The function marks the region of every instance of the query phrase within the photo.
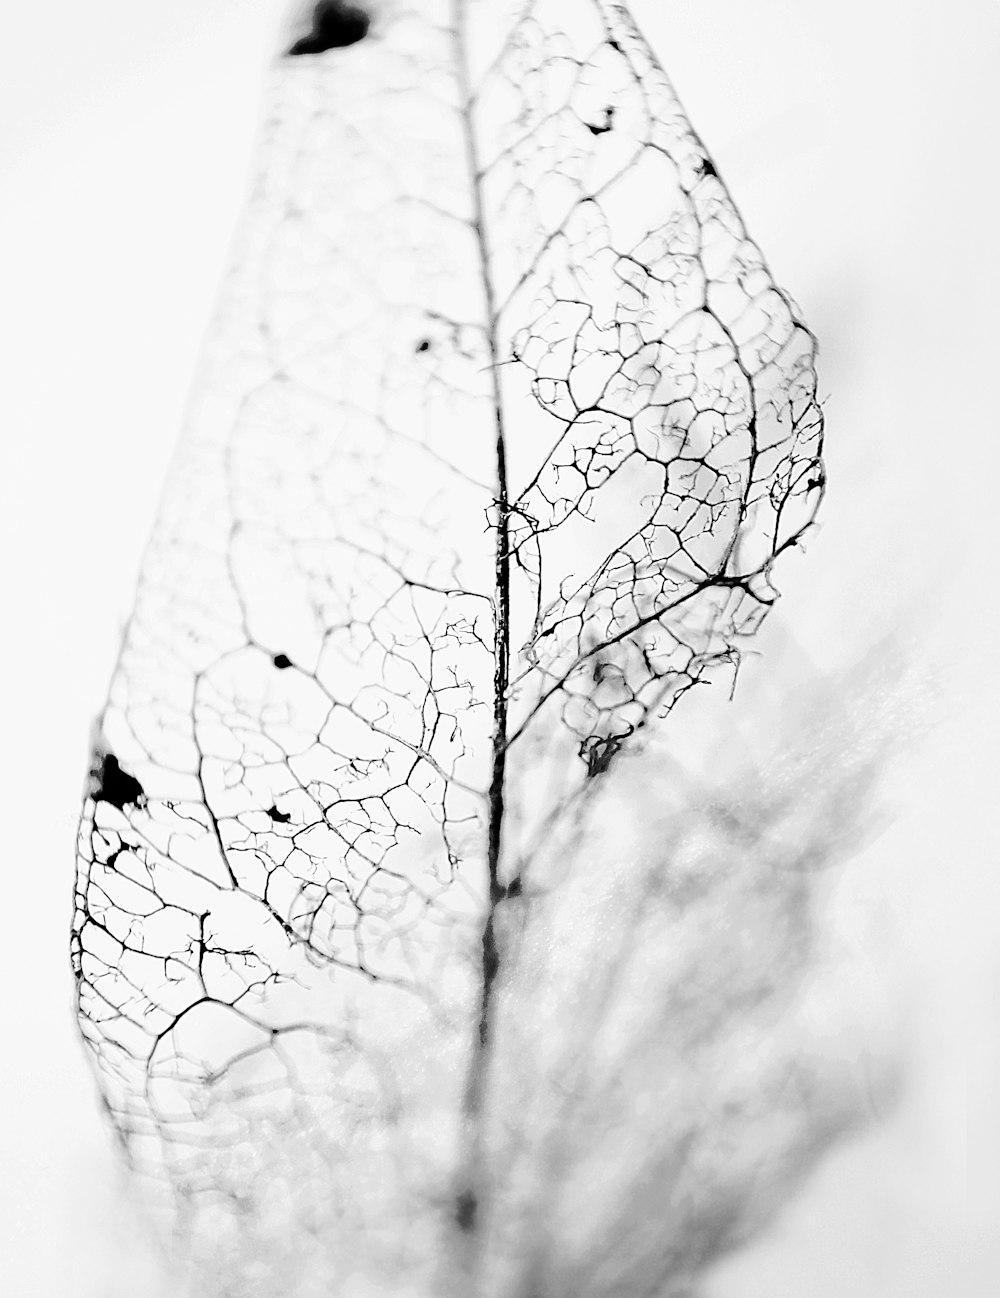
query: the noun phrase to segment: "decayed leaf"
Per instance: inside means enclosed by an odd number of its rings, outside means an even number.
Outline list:
[[[813,338],[771,275],[663,73],[623,6],[602,0],[388,0],[374,8],[323,3],[294,36],[274,73],[254,184],[189,421],[142,568],[140,587],[104,713],[81,828],[73,944],[81,1022],[111,1118],[132,1164],[158,1185],[193,1255],[242,1256],[236,1293],[439,1292],[451,1257],[489,1293],[569,1293],[557,1223],[534,1251],[535,1289],[508,1273],[510,1218],[535,1212],[553,1106],[542,1095],[539,1128],[505,1113],[505,1093],[521,1092],[503,1036],[545,1034],[555,1054],[588,1052],[558,979],[531,955],[542,931],[579,961],[557,902],[575,877],[586,894],[595,847],[621,812],[623,779],[658,797],[645,737],[684,692],[737,657],[775,597],[771,565],[809,526],[823,488]],[[657,967],[657,1033],[690,977],[689,955],[672,975],[637,920],[635,950]],[[615,885],[590,916],[648,886],[651,868],[619,859],[606,872]],[[669,800],[673,820],[654,871],[668,890],[690,807]],[[692,1266],[655,1247],[658,1289],[574,1286],[574,1293],[657,1292]],[[588,961],[599,984],[614,984],[597,924]],[[752,870],[724,885],[734,910],[759,884]],[[518,1173],[502,1174],[514,1128],[521,1143]],[[556,1077],[538,1048],[538,1086]],[[621,991],[624,1007],[644,999],[637,985]]]

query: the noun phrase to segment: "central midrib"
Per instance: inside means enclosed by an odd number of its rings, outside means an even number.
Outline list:
[[[486,336],[494,416],[496,481],[495,507],[493,729],[491,771],[488,798],[488,835],[487,854],[489,897],[482,935],[482,980],[477,1029],[463,1104],[469,1140],[465,1185],[460,1188],[457,1207],[459,1225],[470,1233],[475,1226],[482,1114],[489,1042],[492,992],[500,964],[495,929],[496,909],[507,893],[500,880],[507,745],[507,696],[510,674],[510,591],[509,502],[505,432],[499,377],[499,357],[496,330],[496,302],[490,267],[490,250],[482,191],[482,177],[473,121],[472,96],[466,50],[466,0],[452,0],[456,68],[468,180],[473,200],[473,227],[484,294]]]

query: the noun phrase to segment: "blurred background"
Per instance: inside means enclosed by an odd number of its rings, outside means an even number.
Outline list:
[[[991,570],[998,432],[993,396],[998,301],[995,145],[1000,17],[985,0],[954,6],[796,0],[637,0],[633,8],[778,279],[796,298],[821,342],[821,393],[826,399],[830,493],[808,555],[781,573],[783,634],[813,674],[842,680],[888,643],[905,669],[905,762],[885,773],[892,818],[846,873],[839,912],[861,968],[889,961],[906,1071],[903,1092],[878,1127],[832,1152],[762,1241],[722,1265],[707,1286],[710,1298],[933,1298],[998,1292],[996,1163],[1000,892],[995,814],[998,626]],[[86,770],[91,719],[100,706],[245,187],[265,74],[287,8],[282,0],[50,1],[45,6],[9,5],[0,19],[0,331],[4,730],[1,761],[7,825],[0,954],[0,1264],[5,1292],[26,1298],[158,1295],[157,1263],[140,1243],[72,1023],[67,948],[76,810]]]

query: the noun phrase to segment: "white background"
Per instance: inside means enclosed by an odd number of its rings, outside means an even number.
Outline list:
[[[984,1173],[1000,1151],[996,1118],[1000,892],[996,880],[996,687],[997,278],[996,77],[1000,32],[995,5],[859,0],[648,0],[634,7],[754,234],[822,341],[821,387],[827,401],[831,487],[821,532],[787,581],[784,617],[819,670],[842,673],[890,634],[916,682],[911,760],[893,786],[897,820],[865,858],[898,934],[911,1080],[904,1098],[878,1131],[834,1154],[763,1245],[727,1266],[714,1283],[721,1298],[929,1298],[997,1292],[997,1257],[989,1254],[999,1208]],[[0,16],[0,486],[5,884],[0,895],[0,1289],[19,1298],[111,1298],[155,1293],[114,1193],[114,1162],[72,1028],[66,949],[76,811],[86,766],[90,720],[100,705],[244,186],[258,115],[262,74],[282,12],[281,0],[50,0]],[[968,1205],[962,1196],[966,1074],[974,1166]]]

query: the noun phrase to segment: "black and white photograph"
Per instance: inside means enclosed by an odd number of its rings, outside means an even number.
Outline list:
[[[1000,459],[995,405],[1000,11],[993,5],[794,0],[53,0],[0,13],[0,284],[5,844],[0,977],[0,1294],[23,1298],[995,1298],[1000,1289],[1000,854],[997,827],[1000,631],[992,570]]]

